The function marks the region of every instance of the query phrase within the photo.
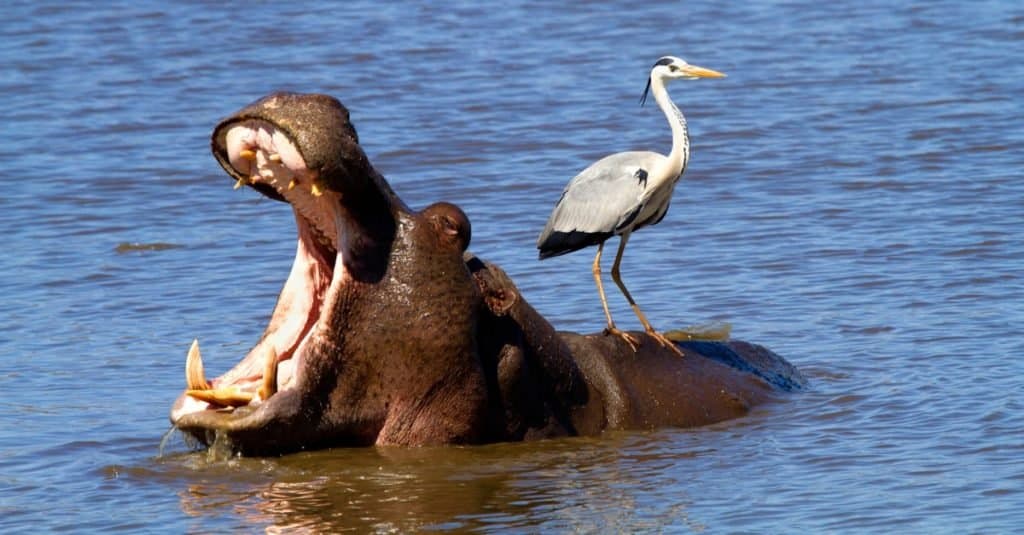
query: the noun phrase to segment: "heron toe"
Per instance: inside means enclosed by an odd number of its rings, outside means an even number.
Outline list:
[[[678,356],[683,357],[683,353],[675,343],[664,335],[652,329],[647,329],[647,334],[653,338],[661,345],[675,352]]]
[[[622,339],[636,352],[639,347],[640,343],[634,336],[611,325],[610,325],[605,328],[604,333],[606,335],[612,335],[620,337]]]

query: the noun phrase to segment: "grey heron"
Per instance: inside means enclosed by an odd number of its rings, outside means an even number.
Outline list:
[[[619,269],[624,249],[632,232],[661,221],[668,210],[674,188],[687,166],[690,150],[686,119],[670,98],[666,89],[666,82],[677,79],[720,78],[726,75],[716,71],[691,65],[676,56],[664,56],[654,64],[641,100],[641,106],[650,92],[668,120],[672,134],[672,150],[667,156],[651,151],[634,151],[612,154],[592,164],[572,179],[565,188],[537,242],[540,259],[562,255],[596,244],[597,250],[592,269],[607,321],[605,333],[621,336],[635,351],[639,344],[636,338],[615,327],[601,281],[600,263],[604,242],[614,235],[620,236],[619,246],[611,271],[612,278],[631,306],[647,333],[664,346],[682,355],[681,351],[667,338],[653,328],[622,282]]]

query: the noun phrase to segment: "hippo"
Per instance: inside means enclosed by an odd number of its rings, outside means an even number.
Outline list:
[[[639,344],[635,350],[620,337],[559,332],[529,304],[504,270],[470,253],[471,225],[465,213],[452,203],[438,202],[416,212],[403,202],[364,154],[346,108],[334,97],[317,94],[275,93],[259,99],[217,124],[210,143],[215,159],[235,182],[292,206],[298,237],[295,259],[262,337],[239,363],[218,378],[206,379],[197,341],[186,356],[186,389],[173,404],[169,418],[177,429],[201,443],[244,455],[278,455],[301,450],[346,446],[474,444],[596,434],[609,430],[704,425],[742,416],[753,407],[806,384],[796,368],[763,346],[737,341],[676,343],[682,357],[641,332],[633,333]]]

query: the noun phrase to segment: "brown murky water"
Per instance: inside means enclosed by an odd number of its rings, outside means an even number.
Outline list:
[[[718,4],[658,2],[566,7],[537,3],[435,7],[400,4],[210,6],[143,2],[96,7],[18,1],[7,4],[0,29],[4,131],[0,225],[6,237],[0,276],[0,531],[342,532],[435,530],[633,532],[1014,532],[1024,525],[1024,337],[1024,241],[1024,128],[1022,124],[1024,9],[1012,2]],[[768,345],[800,367],[813,387],[740,420],[706,428],[467,448],[334,450],[272,459],[228,459],[190,450],[176,437],[158,457],[170,403],[184,386],[183,359],[191,338],[200,337],[211,375],[229,367],[258,339],[295,252],[293,222],[285,207],[233,189],[208,152],[208,135],[216,120],[276,88],[328,92],[347,103],[368,153],[407,202],[419,208],[441,199],[461,204],[473,221],[473,251],[505,267],[532,303],[562,329],[596,332],[603,323],[585,252],[537,263],[533,242],[566,180],[609,151],[669,148],[669,131],[657,109],[637,105],[649,64],[668,52],[729,74],[729,78],[670,87],[690,122],[694,156],[665,221],[631,239],[622,274],[653,323],[666,329],[698,323],[729,323],[734,337]],[[623,326],[637,327],[624,301],[611,298]]]

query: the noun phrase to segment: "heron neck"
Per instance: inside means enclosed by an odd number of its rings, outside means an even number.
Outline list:
[[[684,171],[689,158],[690,147],[687,123],[684,115],[672,101],[662,80],[656,79],[652,81],[652,92],[657,103],[665,115],[672,131],[672,148],[667,160],[666,179],[676,180]]]

